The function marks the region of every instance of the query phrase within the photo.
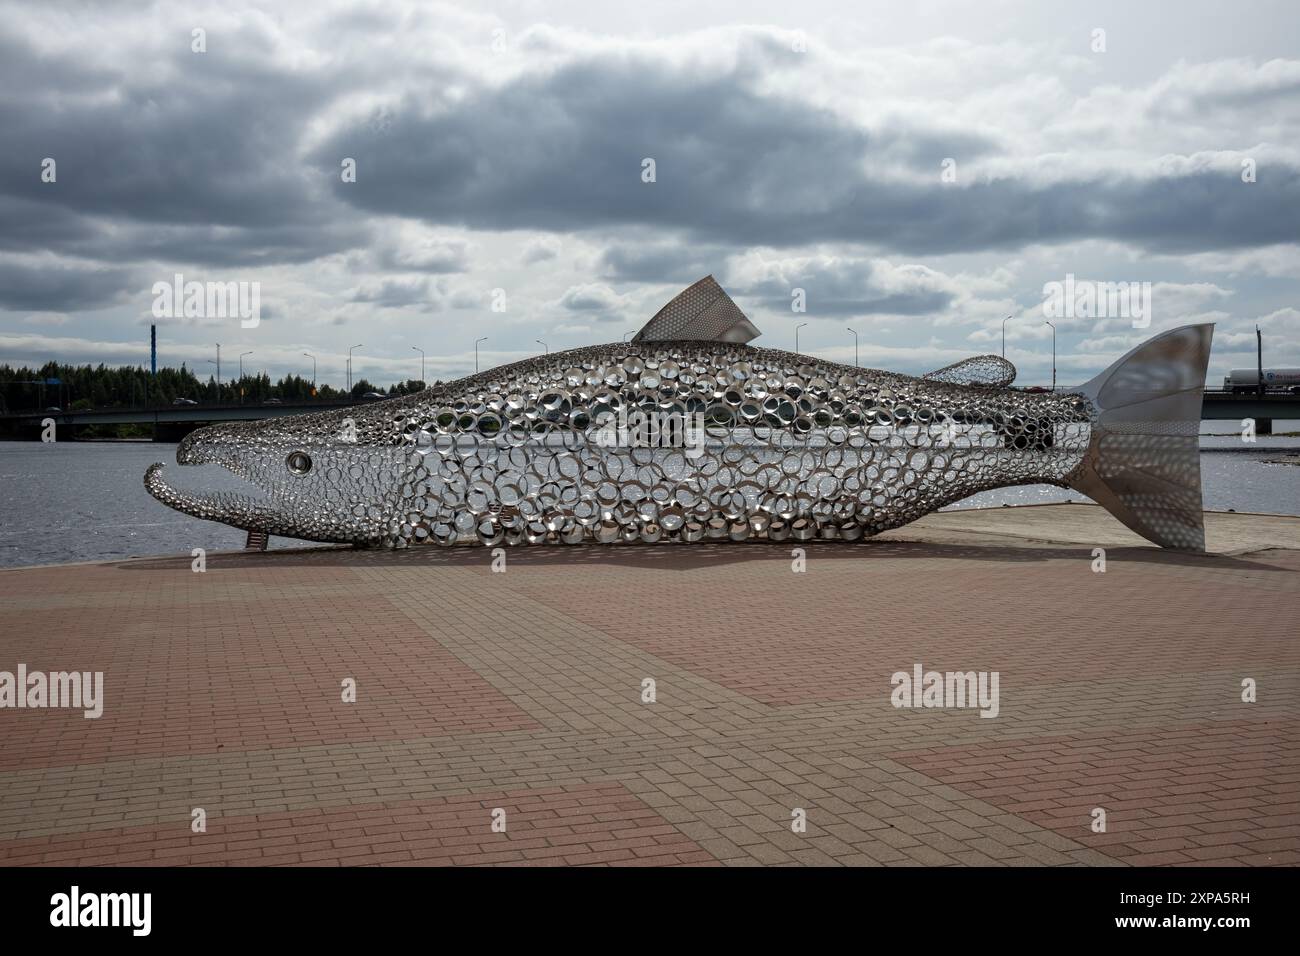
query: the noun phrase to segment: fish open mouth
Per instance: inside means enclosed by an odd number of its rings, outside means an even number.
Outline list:
[[[170,485],[162,476],[164,465],[157,462],[148,468],[143,479],[146,489],[155,499],[171,508],[194,517],[226,524],[246,530],[272,532],[272,526],[283,523],[284,515],[259,487],[242,474],[237,461],[229,455],[229,447],[215,432],[222,426],[209,426],[186,435],[176,447],[176,462],[183,467],[219,467],[222,474],[238,481],[241,490],[191,490]]]
[[[268,531],[282,516],[269,500],[229,491],[195,492],[176,488],[166,482],[162,476],[164,465],[156,462],[148,468],[144,476],[144,486],[151,496],[171,508],[197,518],[228,524],[249,531]]]

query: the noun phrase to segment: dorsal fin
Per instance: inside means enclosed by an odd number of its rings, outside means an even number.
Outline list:
[[[1005,359],[995,355],[982,355],[965,359],[924,375],[923,379],[949,384],[985,386],[990,387],[1007,387],[1014,381],[1017,373],[1014,365]]]
[[[633,341],[680,340],[702,340],[744,344],[761,334],[710,274],[699,280],[681,292],[658,311],[635,336]]]

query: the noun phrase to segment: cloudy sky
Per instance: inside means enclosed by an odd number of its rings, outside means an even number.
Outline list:
[[[476,337],[486,366],[541,352],[622,339],[690,281],[712,272],[764,333],[754,344],[790,348],[799,322],[801,351],[852,363],[857,329],[862,364],[919,373],[976,353],[999,352],[1005,316],[1008,354],[1026,384],[1051,380],[1051,335],[1041,309],[1045,282],[1151,282],[1152,324],[1138,331],[1126,317],[1058,320],[1059,380],[1081,382],[1154,331],[1190,322],[1217,322],[1211,377],[1254,362],[1254,325],[1264,328],[1267,364],[1300,365],[1300,11],[1296,2],[892,2],[427,3],[45,3],[0,5],[0,362],[148,362],[148,324],[158,321],[159,363],[206,369],[220,341],[226,376],[244,351],[246,369],[310,374],[313,351],[321,379],[341,384],[347,347],[358,344],[356,373],[379,383],[418,376],[423,348],[431,381],[472,372]],[[236,317],[152,318],[155,282],[260,282],[262,323],[246,330]],[[804,289],[807,313],[792,312],[792,290]]]

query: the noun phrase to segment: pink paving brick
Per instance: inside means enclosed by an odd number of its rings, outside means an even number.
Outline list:
[[[1232,557],[1112,550],[1106,576],[1091,574],[1086,548],[884,542],[856,546],[810,545],[806,574],[792,574],[784,547],[516,549],[507,575],[491,574],[484,549],[211,556],[207,574],[192,574],[184,557],[0,573],[0,667],[104,669],[109,677],[106,716],[98,722],[65,713],[0,712],[0,862],[31,863],[610,865],[1011,863],[1015,864],[1292,865],[1300,854],[1300,755],[1296,739],[1300,647],[1278,623],[1300,612],[1300,552],[1274,549]],[[1001,671],[1001,719],[889,707],[889,674],[919,661],[931,668]],[[508,808],[507,835],[485,829],[484,814],[494,800]],[[208,835],[189,834],[190,808],[212,811]],[[1259,704],[1238,701],[1241,676],[1259,679]],[[359,680],[359,704],[338,701],[343,676]],[[1088,830],[1093,805],[1111,814],[1107,834]],[[808,808],[808,833],[790,830],[791,807]],[[641,703],[640,680],[657,678],[658,703]]]
[[[615,553],[577,576],[543,556],[511,555],[514,569],[528,569],[511,583],[536,601],[736,691],[776,706],[863,698],[888,685],[889,675],[918,661],[936,669],[995,670],[1037,683],[1121,678],[1131,674],[1173,674],[1223,665],[1223,631],[1209,622],[1232,622],[1232,662],[1241,667],[1300,666],[1300,641],[1280,641],[1274,628],[1280,606],[1294,606],[1300,553],[1279,551],[1244,563],[1203,557],[1200,570],[1216,582],[1208,589],[1200,572],[1175,558],[1154,563],[1113,554],[1107,575],[1089,572],[1090,551],[1056,551],[1027,560],[1028,549],[985,549],[981,560],[944,560],[931,547],[895,544],[858,546],[807,544],[808,572],[791,574],[789,549],[762,545],[732,547],[713,560],[696,555],[646,557]],[[614,592],[612,584],[634,567],[638,584],[633,592]],[[615,611],[599,594],[623,593]]]
[[[1178,728],[1085,732],[1076,737],[1011,741],[967,747],[944,747],[894,754],[895,758],[916,770],[1036,824],[1135,865],[1161,865],[1188,860],[1241,861],[1295,848],[1300,829],[1300,785],[1292,770],[1300,760],[1300,728],[1292,724],[1216,720],[1192,730]],[[1092,833],[1093,808],[1107,811],[1107,832]],[[985,774],[976,779],[958,767],[980,766]],[[1234,817],[1230,833],[1223,833],[1223,820]],[[1050,769],[1066,761],[1071,769],[1060,773]]]
[[[21,661],[31,670],[104,671],[104,716],[90,721],[77,711],[5,710],[0,715],[6,745],[0,751],[0,770],[63,766],[145,755],[164,757],[343,742],[358,742],[531,729],[539,725],[476,673],[420,631],[383,597],[368,598],[327,584],[337,570],[297,577],[296,587],[273,584],[250,574],[209,569],[205,575],[182,571],[117,572],[119,584],[143,585],[139,603],[110,603],[110,592],[85,592],[75,606],[6,611],[3,668],[12,672]],[[356,680],[357,703],[342,702],[342,680]],[[172,589],[165,603],[148,602],[148,591],[157,587]],[[350,588],[356,589],[355,576],[343,571]],[[45,573],[55,583],[72,576]]]

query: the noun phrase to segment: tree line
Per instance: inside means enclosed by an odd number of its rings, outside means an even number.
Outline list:
[[[265,372],[244,374],[243,379],[218,381],[210,374],[205,382],[183,364],[178,368],[160,368],[155,375],[140,366],[72,365],[50,362],[38,368],[0,364],[0,413],[38,410],[55,407],[70,411],[81,410],[165,406],[180,398],[204,404],[260,403],[272,399],[293,403],[359,398],[370,391],[392,397],[423,391],[425,383],[412,379],[382,389],[363,378],[355,382],[350,392],[324,383],[317,385],[298,375],[286,375],[274,383]]]

